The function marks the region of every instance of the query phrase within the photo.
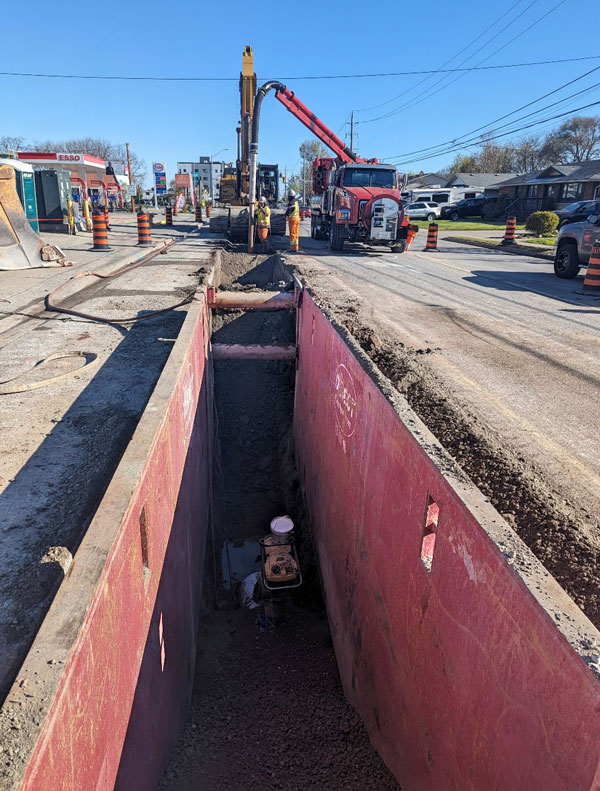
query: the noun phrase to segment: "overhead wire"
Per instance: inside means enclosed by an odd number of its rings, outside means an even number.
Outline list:
[[[576,112],[600,105],[600,101],[596,101],[586,105],[571,109],[559,114],[535,121],[516,129],[512,129],[506,132],[492,135],[485,140],[492,141],[542,124],[562,118]],[[461,144],[455,147],[450,148],[445,151],[401,161],[395,164],[402,165],[422,161],[471,147],[468,145]],[[388,161],[400,159],[406,155],[396,155],[391,157],[386,158]]]
[[[600,59],[600,54],[560,59],[553,59],[482,66],[414,70],[390,72],[373,72],[341,74],[303,75],[290,75],[278,77],[281,81],[333,80],[346,79],[365,79],[404,76],[418,76],[427,74],[454,73],[467,73],[475,71],[485,71],[548,65],[552,65]],[[112,81],[186,82],[239,82],[239,76],[234,77],[224,76],[176,76],[134,75],[70,74],[12,71],[0,71],[0,76],[32,78],[57,79],[70,79]],[[264,80],[272,78],[262,76],[257,79]]]
[[[392,117],[405,110],[410,109],[415,106],[430,98],[441,91],[447,88],[461,78],[466,74],[458,74],[455,78],[446,83],[435,90],[431,90],[446,78],[443,77],[431,86],[422,97],[412,100],[389,112],[380,116],[360,122],[362,124],[370,123]],[[487,56],[476,65],[477,67],[484,63],[499,52],[516,41],[566,2],[566,0],[560,0],[554,6],[506,43],[502,45]],[[505,27],[502,32],[527,11],[532,6],[529,6]],[[473,68],[466,71],[476,70]]]
[[[439,68],[441,70],[468,49],[504,18],[517,6],[525,0],[517,0],[507,11],[502,13],[494,22],[487,27],[474,39],[450,58],[445,61]],[[410,92],[415,90],[429,79],[433,75],[430,73],[421,80],[400,93],[384,102],[367,107],[358,109],[357,112],[363,112],[387,105]],[[470,59],[468,57],[463,63]]]
[[[570,80],[549,91],[525,104],[523,104],[510,112],[500,116],[491,121],[482,125],[463,134],[433,146],[427,146],[424,148],[418,148],[413,151],[407,151],[403,156],[410,156],[414,154],[428,153],[448,145],[452,145],[482,130],[483,129],[489,128],[501,121],[524,110],[559,92],[590,75],[600,70],[600,66],[596,66],[596,67]],[[589,87],[568,96],[555,103],[557,105],[567,100],[593,89],[599,84],[596,83]],[[554,105],[550,104],[545,107],[538,110],[535,112],[541,112]],[[523,119],[515,119],[519,121]]]

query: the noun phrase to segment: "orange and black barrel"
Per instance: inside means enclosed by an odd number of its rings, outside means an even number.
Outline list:
[[[433,222],[429,224],[427,237],[426,244],[424,251],[439,251],[437,246],[438,238],[438,224]]]
[[[507,220],[504,238],[503,237],[502,244],[506,245],[515,244],[516,222],[516,216],[509,216]]]
[[[108,235],[105,215],[103,210],[94,210],[92,215],[93,227],[93,250],[98,251],[110,251],[111,249],[108,243]]]
[[[195,219],[197,223],[201,223],[203,220],[202,212],[202,208],[200,204],[197,204],[195,210]]]
[[[138,246],[147,246],[152,245],[149,214],[140,211],[137,214],[138,242]]]
[[[167,205],[165,210],[166,216],[166,226],[173,226],[173,211],[171,206]]]
[[[586,273],[583,286],[583,290],[586,292],[594,292],[598,295],[600,295],[600,245],[595,243],[592,248]]]
[[[206,206],[206,214],[207,218],[209,218],[211,213],[211,210],[212,208],[210,204]]]

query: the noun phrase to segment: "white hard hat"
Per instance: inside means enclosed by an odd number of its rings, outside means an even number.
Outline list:
[[[261,196],[259,200],[259,203],[264,204],[268,203],[267,202],[267,200],[265,196]]]
[[[288,193],[288,198],[291,199],[295,198],[296,197],[296,193],[294,190],[290,190]]]

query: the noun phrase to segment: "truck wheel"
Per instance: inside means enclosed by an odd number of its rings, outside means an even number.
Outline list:
[[[404,253],[406,249],[406,241],[402,239],[401,240],[397,240],[397,242],[391,248],[393,253]]]
[[[559,278],[564,279],[572,279],[576,277],[580,269],[579,259],[576,245],[572,244],[563,244],[558,249],[555,257],[554,266],[555,275]]]
[[[460,219],[460,215],[459,212],[455,211],[453,211],[450,215],[451,220],[453,221],[457,221]]]
[[[333,220],[330,229],[329,244],[330,250],[335,252],[343,250],[344,241],[343,228],[334,221]]]

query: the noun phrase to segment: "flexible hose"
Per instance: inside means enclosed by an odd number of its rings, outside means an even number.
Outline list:
[[[179,239],[172,239],[165,242],[163,246],[151,252],[134,262],[112,273],[107,275],[92,271],[80,272],[45,296],[45,306],[48,311],[54,311],[93,321],[112,324],[130,323],[151,318],[169,311],[193,301],[194,293],[190,294],[180,301],[172,305],[146,314],[142,316],[108,318],[63,307],[54,303],[54,297],[74,280],[83,277],[92,276],[103,279],[109,279],[117,277],[142,265],[164,251],[168,247],[187,238],[190,234],[186,234]]]
[[[21,393],[40,388],[67,378],[78,373],[84,369],[90,368],[98,363],[98,358],[97,354],[91,352],[75,351],[68,351],[53,354],[39,361],[25,372],[21,372],[14,377],[0,382],[0,395]],[[52,361],[70,357],[77,357],[84,358],[84,364],[68,372],[41,380],[18,386],[10,384],[28,373]]]

